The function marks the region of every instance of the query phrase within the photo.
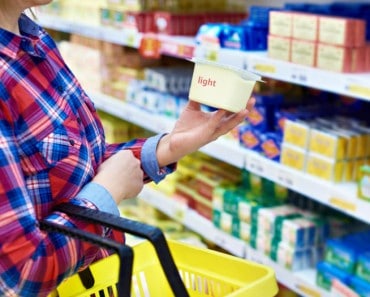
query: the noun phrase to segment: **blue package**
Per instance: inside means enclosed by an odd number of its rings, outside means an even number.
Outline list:
[[[280,161],[281,149],[282,139],[282,135],[278,133],[272,132],[268,132],[270,133],[263,133],[260,135],[261,143],[260,145],[262,153],[265,157],[271,160],[279,162]]]
[[[269,29],[268,25],[266,25],[252,21],[248,21],[248,22],[243,23],[243,25],[245,33],[245,46],[246,50],[253,51],[263,51],[267,50],[268,46],[268,33]]]
[[[215,44],[220,45],[221,38],[222,32],[223,24],[219,23],[207,23],[202,25],[201,25],[195,37],[195,41],[196,43],[201,45],[208,44]]]
[[[370,297],[370,283],[366,281],[355,276],[352,276],[349,280],[349,286],[361,297]]]
[[[247,49],[246,47],[245,32],[244,28],[243,26],[224,24],[222,27],[221,31],[220,40],[220,44],[222,48],[234,49],[243,51]]]
[[[337,279],[346,285],[349,285],[349,283],[351,275],[348,273],[338,268],[331,264],[324,261],[323,262],[319,262],[316,267],[317,271],[316,282],[318,286],[327,290],[330,291],[331,287],[331,284],[333,279]]]
[[[244,147],[253,150],[257,152],[261,152],[261,132],[258,131],[254,129],[251,125],[247,124],[245,125],[241,125],[238,129],[239,143]]]

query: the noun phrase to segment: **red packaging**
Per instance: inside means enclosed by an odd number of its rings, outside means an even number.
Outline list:
[[[152,12],[127,12],[126,21],[125,19],[124,26],[127,27],[132,28],[136,28],[139,32],[146,33],[155,32],[154,15]]]

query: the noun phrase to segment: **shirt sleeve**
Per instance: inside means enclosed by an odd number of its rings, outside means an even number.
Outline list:
[[[144,182],[149,182],[153,181],[157,183],[164,179],[167,175],[175,171],[176,167],[176,163],[171,164],[167,166],[159,168],[159,167],[156,155],[156,151],[158,144],[160,140],[165,134],[160,134],[153,136],[146,139],[140,138],[124,143],[118,144],[106,144],[105,160],[108,158],[119,150],[128,149],[132,151],[135,157],[141,160],[141,166],[144,172]]]
[[[148,138],[144,144],[142,150],[142,166],[147,175],[156,183],[157,183],[164,179],[166,175],[171,174],[174,170],[174,166],[172,165],[159,168],[158,161],[157,162],[156,152],[157,146],[160,140],[165,134],[160,134],[155,136]]]
[[[86,199],[92,203],[101,211],[113,214],[119,216],[120,213],[114,200],[110,193],[102,186],[94,182],[90,182],[83,187],[81,191],[77,194],[76,199]]]

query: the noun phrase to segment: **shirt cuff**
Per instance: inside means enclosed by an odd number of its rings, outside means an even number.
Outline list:
[[[158,134],[158,135],[148,138],[145,142],[142,148],[141,156],[142,166],[147,175],[156,183],[157,183],[164,179],[166,175],[174,171],[174,165],[167,166],[160,168],[159,167],[156,154],[157,146],[160,140],[165,134]]]
[[[120,213],[117,206],[110,193],[102,186],[94,182],[90,182],[84,186],[80,192],[76,196],[77,199],[82,198],[89,201],[95,205],[99,210],[105,212],[115,215],[120,216]]]

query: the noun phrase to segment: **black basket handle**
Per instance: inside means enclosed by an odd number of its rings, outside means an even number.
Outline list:
[[[161,229],[144,223],[117,216],[97,210],[65,203],[58,206],[56,210],[60,211],[72,216],[113,229],[125,233],[129,233],[146,239],[151,242],[155,250],[164,272],[173,292],[175,297],[188,297],[189,295],[179,273],[164,235]],[[127,295],[127,284],[131,285],[131,279],[128,281],[126,276],[122,274],[125,283],[121,282],[121,277],[119,280],[119,287],[124,286],[126,289],[119,289],[119,294],[124,291],[126,295],[118,295],[121,296],[130,296],[130,291]],[[130,265],[130,278],[131,278],[132,268],[132,261]],[[105,239],[106,240],[111,241],[113,240]],[[124,271],[121,273],[128,273]],[[127,264],[119,266],[125,266]]]
[[[119,271],[119,281],[117,285],[118,296],[126,297],[130,296],[133,261],[133,252],[131,247],[119,243],[113,240],[96,235],[79,229],[64,226],[44,220],[40,222],[40,228],[45,231],[50,232],[58,232],[74,238],[88,242],[104,248],[114,250],[118,255],[120,260]],[[86,288],[90,288],[93,286],[94,282],[90,269],[88,268],[78,273],[83,284]]]

